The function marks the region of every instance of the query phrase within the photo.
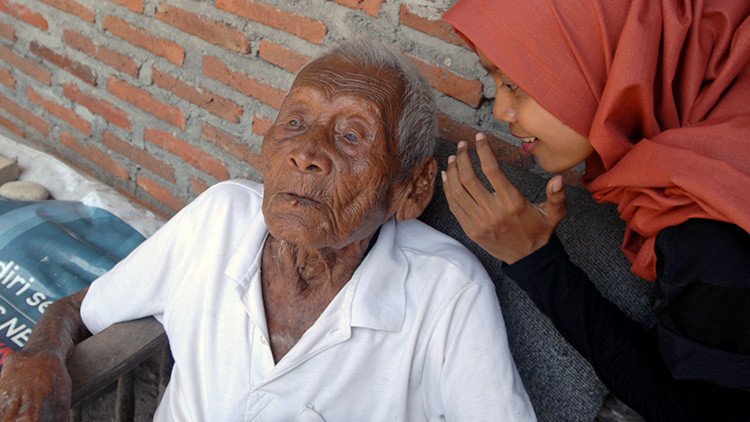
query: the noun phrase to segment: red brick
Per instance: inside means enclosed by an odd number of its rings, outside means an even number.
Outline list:
[[[468,45],[460,35],[458,35],[450,24],[442,20],[431,20],[412,13],[407,5],[402,4],[400,8],[399,16],[401,24],[441,39],[445,41],[459,46],[468,47]]]
[[[7,14],[17,19],[46,31],[49,27],[47,19],[41,14],[21,5],[17,2],[9,0],[0,0],[0,12]]]
[[[209,185],[203,181],[195,177],[191,176],[190,181],[192,188],[192,192],[194,196],[198,196],[199,195],[207,189],[208,189]]]
[[[183,63],[185,52],[183,48],[178,44],[169,40],[149,34],[146,29],[134,26],[122,19],[112,16],[106,16],[103,22],[103,29],[124,40],[134,45],[166,59],[172,63],[179,66]]]
[[[178,138],[167,132],[154,129],[146,129],[144,132],[144,139],[149,142],[179,157],[195,168],[219,180],[225,180],[229,178],[229,174],[226,165],[203,150],[190,144],[185,140]]]
[[[13,68],[29,76],[46,85],[51,85],[51,73],[47,70],[36,63],[18,55],[9,48],[1,44],[0,45],[0,61],[4,62]]]
[[[445,94],[457,99],[475,108],[479,106],[483,97],[482,83],[478,80],[473,80],[464,78],[441,67],[428,64],[420,60],[411,57],[412,61],[434,87]]]
[[[9,70],[4,69],[0,69],[0,83],[9,87],[12,89],[15,88],[16,79],[13,76]]]
[[[218,58],[211,56],[205,56],[203,63],[203,70],[206,75],[223,83],[242,93],[255,98],[277,109],[279,108],[285,96],[285,91],[266,83],[261,82],[243,73],[233,70],[228,67]]]
[[[95,168],[99,168],[116,177],[123,180],[130,180],[130,176],[126,167],[122,164],[111,158],[110,155],[105,153],[91,145],[85,145],[71,134],[62,130],[60,137],[60,142],[73,151],[82,156],[92,163]]]
[[[323,22],[287,11],[275,8],[267,4],[250,0],[216,0],[216,7],[220,9],[268,26],[288,32],[301,38],[317,44],[322,44],[328,29]]]
[[[295,73],[301,69],[310,59],[309,57],[298,53],[279,44],[273,42],[267,39],[263,39],[260,43],[259,54],[261,58],[267,61],[292,73]]]
[[[250,146],[245,143],[240,139],[229,134],[209,124],[204,124],[202,131],[202,136],[232,156],[249,164],[259,170],[262,169],[262,160],[257,152],[252,150]]]
[[[362,10],[375,18],[379,13],[384,0],[336,0],[337,3],[357,10]]]
[[[0,22],[0,37],[2,37],[7,39],[12,42],[16,41],[15,29],[12,25]]]
[[[182,31],[191,34],[208,42],[232,51],[243,53],[250,53],[250,42],[248,36],[243,32],[227,24],[209,19],[203,16],[166,4],[168,5],[161,5],[155,16],[159,20],[173,26]]]
[[[255,114],[252,129],[253,133],[260,136],[264,136],[270,128],[275,120],[266,118]]]
[[[123,100],[132,104],[146,112],[151,114],[183,130],[185,129],[186,121],[181,109],[156,99],[153,95],[139,88],[133,86],[125,82],[114,77],[111,77],[108,82],[108,88],[109,92]]]
[[[155,199],[175,212],[179,211],[185,204],[181,199],[173,195],[171,191],[154,180],[146,176],[141,175],[136,178],[137,185],[144,191]]]
[[[70,84],[66,84],[63,88],[63,94],[71,100],[86,108],[93,113],[100,116],[110,123],[127,131],[131,131],[132,125],[127,113],[106,101],[83,93],[76,85]]]
[[[20,137],[24,137],[24,131],[19,127],[10,121],[0,116],[0,125],[4,126],[7,129],[14,133]]]
[[[157,158],[153,155],[141,148],[139,148],[121,139],[109,131],[104,131],[102,135],[102,143],[111,150],[119,154],[132,160],[140,166],[173,183],[177,182],[174,170],[171,165]]]
[[[63,38],[66,43],[75,49],[83,52],[90,56],[95,56],[97,47],[91,39],[77,32],[67,29],[65,29],[63,33]]]
[[[138,75],[139,67],[133,59],[109,48],[97,45],[89,38],[79,33],[66,29],[63,34],[64,41],[72,47],[89,55],[106,64],[131,76],[137,79]]]
[[[74,0],[40,0],[49,5],[65,12],[76,16],[85,21],[94,23],[96,18],[94,11]]]
[[[232,101],[222,97],[202,88],[196,88],[154,67],[152,77],[153,81],[157,86],[170,91],[189,102],[201,107],[213,114],[226,120],[233,123],[239,123],[243,112],[243,108]]]
[[[108,0],[111,2],[123,6],[136,13],[142,14],[144,9],[144,0]]]
[[[27,96],[29,100],[43,107],[51,114],[66,122],[83,134],[90,135],[92,132],[92,127],[90,123],[82,118],[72,110],[68,109],[57,103],[43,97],[31,87],[27,87]]]
[[[8,98],[1,94],[0,95],[0,107],[20,120],[32,127],[45,137],[49,136],[50,130],[49,125],[42,119],[36,116],[36,114],[29,111],[18,105]]]
[[[59,54],[33,40],[30,45],[30,51],[34,54],[49,62],[54,64],[92,86],[96,84],[96,72],[90,68],[65,56]]]
[[[160,218],[165,221],[172,217],[174,214],[174,212],[165,212],[164,209],[158,207],[143,197],[137,195],[133,192],[133,188],[129,186],[125,188],[115,183],[112,187],[125,197],[149,210]],[[140,191],[137,192],[140,194]]]
[[[95,58],[104,63],[114,68],[135,78],[138,78],[139,66],[134,59],[109,48],[102,46],[98,46]]]

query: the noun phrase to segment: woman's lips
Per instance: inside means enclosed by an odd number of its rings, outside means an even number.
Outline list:
[[[520,139],[522,140],[522,142],[521,146],[523,151],[527,153],[530,153],[534,147],[537,140],[537,138],[535,137],[524,137]]]

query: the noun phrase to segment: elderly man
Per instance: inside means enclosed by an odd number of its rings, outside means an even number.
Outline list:
[[[382,45],[361,41],[344,43],[300,71],[263,143],[264,185],[238,180],[219,183],[200,196],[89,289],[53,304],[24,351],[11,356],[0,379],[0,394],[7,394],[1,408],[9,418],[22,410],[34,417],[65,414],[70,387],[64,364],[67,351],[89,331],[95,334],[115,322],[153,315],[164,324],[176,363],[155,420],[357,420],[534,420],[534,414],[509,353],[502,318],[492,283],[478,261],[456,242],[416,220],[431,199],[437,167],[431,153],[435,136],[435,108],[429,87],[412,65]],[[41,386],[27,387],[30,372]]]

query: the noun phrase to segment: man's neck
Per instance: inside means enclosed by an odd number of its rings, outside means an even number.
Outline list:
[[[310,249],[277,239],[269,235],[263,250],[261,273],[263,299],[265,308],[270,345],[275,362],[279,361],[297,342],[349,280],[369,249],[376,235],[337,250],[326,250]]]
[[[264,255],[265,265],[273,265],[275,274],[280,277],[264,282],[284,283],[286,286],[279,286],[294,292],[300,293],[311,288],[320,288],[340,290],[349,279],[359,265],[369,249],[370,241],[374,236],[354,242],[340,249],[325,248],[321,249],[309,248],[286,241],[277,239],[270,235],[269,236],[264,247]]]

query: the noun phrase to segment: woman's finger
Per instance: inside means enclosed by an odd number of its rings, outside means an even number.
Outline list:
[[[465,215],[471,215],[472,211],[478,208],[477,204],[473,197],[467,192],[459,180],[459,171],[455,161],[455,157],[450,156],[447,168],[444,172],[443,185],[444,191],[450,207],[454,213],[459,210]]]
[[[498,198],[505,203],[513,198],[517,197],[517,188],[513,184],[506,176],[502,170],[498,161],[491,147],[484,134],[478,133],[476,136],[476,148],[482,170],[485,175],[494,189]]]
[[[474,168],[474,164],[471,159],[467,143],[463,142],[459,142],[455,160],[458,172],[458,179],[465,189],[474,199],[476,203],[486,207],[489,202],[493,200],[493,193],[489,191],[477,174]]]
[[[482,222],[486,221],[486,217],[483,213],[482,209],[476,205],[472,198],[468,195],[455,177],[449,178],[447,172],[442,172],[446,198],[451,212],[457,220],[462,228],[467,234],[472,233],[476,233]],[[463,199],[459,199],[462,193],[466,195]],[[471,198],[471,203],[467,202]]]
[[[563,188],[563,183],[562,176],[558,175],[552,178],[547,184],[546,189],[546,193],[547,197],[546,201],[539,205],[540,209],[544,210],[548,221],[552,223],[556,226],[563,219],[567,212],[567,206],[565,198],[565,192]]]

